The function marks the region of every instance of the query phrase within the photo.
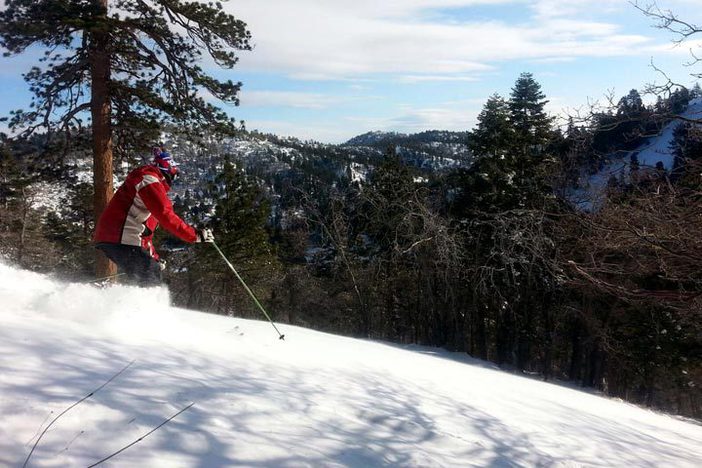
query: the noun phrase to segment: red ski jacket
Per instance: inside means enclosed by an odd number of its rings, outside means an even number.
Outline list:
[[[197,238],[196,230],[186,223],[174,213],[172,204],[167,195],[170,187],[157,167],[149,165],[137,168],[130,172],[125,181],[116,192],[99,219],[93,240],[98,243],[109,243],[139,246],[148,251],[154,259],[159,259],[152,243],[153,233],[159,224],[172,234],[189,243],[195,242]]]

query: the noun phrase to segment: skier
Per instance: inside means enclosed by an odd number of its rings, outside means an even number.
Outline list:
[[[154,159],[152,163],[137,168],[130,172],[124,182],[119,188],[100,217],[95,231],[94,240],[96,247],[117,265],[130,281],[141,286],[155,286],[161,283],[161,271],[165,266],[165,262],[160,261],[152,240],[154,232],[159,224],[172,234],[189,243],[215,241],[210,229],[198,230],[188,224],[175,214],[167,194],[179,172],[176,163],[163,146],[153,148]]]

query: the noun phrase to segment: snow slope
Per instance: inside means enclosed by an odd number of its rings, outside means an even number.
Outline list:
[[[0,466],[21,466],[41,430],[60,412],[104,383],[133,359],[133,365],[94,395],[57,420],[38,445],[28,466],[87,466],[129,444],[192,402],[195,406],[104,465],[133,467],[302,466],[629,466],[693,467],[702,461],[702,426],[583,392],[505,373],[459,355],[426,348],[404,348],[381,343],[345,338],[280,324],[286,340],[280,341],[269,323],[205,314],[169,307],[166,290],[118,287],[102,290],[87,285],[63,284],[0,263]]]
[[[660,160],[666,170],[672,170],[674,162],[674,157],[671,145],[673,141],[673,134],[676,127],[682,123],[678,120],[673,120],[662,129],[658,136],[650,139],[634,151],[641,167],[648,167],[653,168]],[[702,120],[702,98],[698,98],[691,101],[686,109],[681,115],[684,119]]]
[[[665,170],[670,171],[673,167],[675,158],[671,145],[674,139],[674,130],[682,121],[674,119],[662,128],[658,135],[652,137],[631,152],[623,152],[610,156],[611,161],[596,174],[588,177],[584,188],[573,191],[569,198],[579,207],[588,210],[595,206],[599,205],[604,196],[608,181],[613,175],[620,179],[628,180],[630,172],[631,155],[635,155],[642,170],[653,170],[658,162],[662,163]],[[691,101],[681,116],[686,119],[702,121],[702,98],[698,98]]]

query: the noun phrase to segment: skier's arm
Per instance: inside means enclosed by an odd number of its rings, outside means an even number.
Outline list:
[[[166,191],[161,182],[153,176],[147,175],[144,181],[152,182],[146,179],[152,177],[156,182],[148,183],[139,189],[138,193],[147,208],[163,228],[177,237],[187,242],[192,243],[197,240],[197,235],[195,229],[186,223],[179,217],[175,214],[171,203],[167,196]]]
[[[148,251],[150,255],[154,260],[159,261],[159,256],[154,247],[153,242],[153,236],[155,231],[158,226],[158,222],[154,216],[150,216],[144,223],[146,228],[141,237],[142,249]]]

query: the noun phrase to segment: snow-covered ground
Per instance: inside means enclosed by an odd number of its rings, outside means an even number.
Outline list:
[[[500,466],[699,467],[702,460],[702,426],[588,393],[501,372],[487,364],[438,350],[402,347],[335,336],[280,324],[286,340],[281,342],[269,323],[210,315],[169,307],[167,291],[159,289],[142,290],[118,286],[103,290],[88,285],[66,284],[0,264],[0,466],[21,466],[39,434],[64,409],[97,388],[134,360],[133,364],[102,389],[57,420],[41,439],[28,466],[88,466],[134,441],[189,404],[195,405],[144,439],[107,462],[106,466],[144,467],[295,466]]]

